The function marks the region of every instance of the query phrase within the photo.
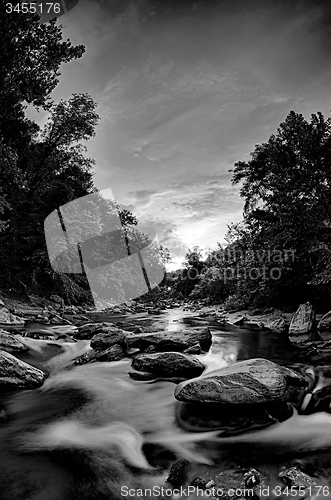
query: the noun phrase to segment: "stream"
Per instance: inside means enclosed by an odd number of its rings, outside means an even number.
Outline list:
[[[128,375],[131,360],[87,364],[67,369],[73,359],[89,349],[89,341],[68,342],[39,340],[23,337],[29,350],[16,355],[22,360],[47,372],[48,378],[40,389],[2,395],[0,417],[0,500],[108,500],[124,498],[157,498],[162,495],[152,488],[164,485],[172,464],[178,459],[186,459],[189,463],[187,483],[205,474],[210,475],[224,474],[232,485],[248,470],[253,468],[262,473],[264,490],[260,491],[260,498],[331,498],[331,415],[327,411],[303,414],[295,404],[273,405],[266,409],[254,408],[250,413],[238,406],[233,412],[221,412],[219,407],[209,405],[208,410],[197,411],[186,404],[177,402],[173,395],[176,382],[165,380],[146,382],[132,380]],[[294,348],[285,336],[264,330],[230,326],[218,322],[213,318],[198,318],[195,313],[178,308],[166,310],[156,316],[144,313],[121,316],[98,314],[91,315],[91,322],[127,322],[146,327],[151,331],[168,331],[199,326],[209,326],[213,335],[212,347],[208,353],[194,356],[206,365],[206,373],[238,361],[259,357],[268,359],[282,365],[291,365],[290,358]],[[281,468],[299,464],[309,471],[316,483],[303,491],[286,490],[278,475]],[[331,380],[319,378],[318,387],[330,385]],[[151,488],[152,494],[139,494],[142,488]],[[183,497],[198,498],[195,491]],[[231,498],[241,498],[230,494]]]

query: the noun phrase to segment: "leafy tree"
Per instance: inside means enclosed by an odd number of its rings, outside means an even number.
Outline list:
[[[56,18],[46,24],[40,24],[38,14],[25,13],[19,12],[6,13],[6,0],[0,0],[0,137],[4,138],[6,144],[14,144],[18,148],[23,148],[29,140],[29,136],[36,131],[37,126],[26,118],[24,113],[27,104],[43,109],[49,110],[52,103],[51,94],[59,82],[60,68],[62,64],[81,57],[86,49],[81,45],[74,47],[69,40],[62,40],[62,31],[61,26],[56,26]]]
[[[322,113],[313,114],[309,123],[301,114],[291,111],[284,122],[278,127],[276,135],[272,135],[267,142],[256,146],[249,162],[237,162],[233,171],[233,185],[242,181],[241,196],[245,199],[244,214],[244,231],[249,238],[251,248],[256,256],[259,250],[268,247],[272,252],[293,250],[296,259],[291,262],[283,262],[281,280],[270,280],[267,286],[271,301],[282,297],[288,300],[294,296],[299,300],[310,299],[313,292],[310,286],[322,266],[324,283],[331,281],[331,275],[328,271],[330,255],[325,252],[325,248],[331,248],[331,210],[329,202],[331,198],[331,118],[325,119]],[[262,262],[270,270],[273,260],[269,257]],[[260,296],[266,293],[266,279],[261,284]]]
[[[46,24],[40,24],[38,15],[18,13],[7,14],[4,0],[0,0],[0,153],[0,173],[1,181],[0,204],[0,253],[2,264],[0,273],[2,285],[15,286],[19,284],[41,293],[47,291],[64,295],[69,300],[90,299],[86,278],[83,274],[67,274],[55,271],[50,267],[45,241],[43,224],[46,217],[55,209],[73,200],[96,192],[93,182],[93,160],[85,156],[86,149],[81,143],[92,138],[99,118],[95,111],[96,105],[88,94],[75,94],[68,100],[54,103],[50,96],[59,81],[61,65],[82,56],[85,50],[83,46],[72,47],[70,40],[62,41],[62,26],[56,26],[54,20]],[[24,116],[28,104],[37,109],[41,108],[49,112],[49,119],[43,130]],[[134,225],[138,222],[129,211],[109,206],[109,212],[117,210],[123,225]]]

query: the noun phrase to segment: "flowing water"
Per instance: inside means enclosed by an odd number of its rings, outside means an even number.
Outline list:
[[[131,362],[127,360],[110,363],[92,363],[68,369],[74,358],[89,350],[89,341],[70,342],[37,340],[21,337],[30,349],[19,355],[21,359],[47,372],[49,377],[40,389],[2,396],[0,436],[0,500],[101,500],[149,497],[139,490],[164,485],[171,465],[176,459],[186,459],[190,462],[187,483],[207,472],[211,474],[242,472],[253,467],[264,474],[264,498],[288,498],[288,493],[280,494],[278,472],[280,467],[300,463],[314,474],[317,487],[304,492],[304,498],[331,498],[331,416],[327,411],[305,414],[302,405],[281,405],[251,409],[236,407],[235,411],[221,410],[215,405],[197,407],[177,402],[174,398],[175,381],[158,380],[151,383],[134,381],[128,377]],[[213,331],[213,343],[209,354],[197,356],[206,366],[206,373],[234,362],[255,357],[266,358],[286,366],[294,349],[284,337],[262,330],[249,330],[238,327],[229,327],[211,320],[197,320],[192,313],[177,309],[171,309],[158,316],[138,314],[121,317],[94,315],[92,321],[133,321],[154,331],[175,330],[208,324]],[[312,375],[319,388],[327,386],[329,382],[310,369]],[[159,497],[159,490],[153,491],[152,499]]]

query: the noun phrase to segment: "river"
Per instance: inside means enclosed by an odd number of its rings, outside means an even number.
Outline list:
[[[106,500],[123,498],[130,487],[130,498],[139,498],[139,489],[164,484],[171,465],[177,459],[187,459],[190,463],[188,481],[205,474],[243,474],[245,470],[254,467],[264,475],[264,498],[288,498],[288,493],[280,494],[278,473],[281,467],[300,463],[314,474],[317,488],[308,490],[302,498],[331,498],[331,424],[331,416],[327,411],[306,415],[290,404],[260,410],[256,408],[251,411],[236,408],[234,412],[220,411],[219,407],[210,405],[207,411],[196,410],[189,405],[177,402],[173,396],[175,381],[158,380],[152,383],[135,381],[129,378],[130,360],[107,363],[92,363],[66,370],[72,359],[88,349],[89,341],[70,343],[51,342],[25,338],[30,349],[17,357],[49,373],[48,378],[40,389],[2,396],[0,439],[0,500]],[[212,329],[213,343],[208,354],[196,356],[206,365],[205,373],[245,359],[262,357],[287,366],[294,348],[285,337],[265,330],[252,330],[224,325],[211,318],[197,318],[195,313],[177,308],[167,310],[156,316],[143,313],[116,317],[97,314],[91,316],[91,321],[128,322],[142,325],[152,331],[179,330],[199,325],[207,325]],[[321,385],[329,385],[325,378]]]

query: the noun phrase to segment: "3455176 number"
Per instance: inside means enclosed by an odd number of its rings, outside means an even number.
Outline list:
[[[48,3],[41,3],[35,2],[27,3],[21,2],[23,3],[15,3],[17,4],[10,3],[6,3],[6,13],[18,12],[27,13],[36,13],[43,14],[41,13],[54,14],[61,14],[61,7],[60,3],[46,2]]]

